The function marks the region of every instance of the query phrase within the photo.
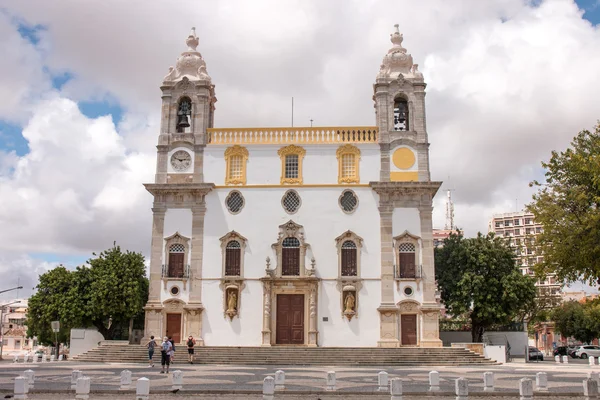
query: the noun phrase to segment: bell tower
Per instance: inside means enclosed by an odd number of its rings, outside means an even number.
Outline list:
[[[214,87],[207,72],[206,64],[202,56],[197,50],[199,40],[193,27],[186,41],[187,49],[178,57],[175,68],[170,66],[168,74],[164,78],[161,86],[162,100],[160,133],[157,148],[157,166],[155,183],[200,183],[204,182],[203,171],[203,154],[206,143],[206,129],[213,127],[216,97]],[[190,152],[189,157],[183,153],[171,154],[173,149],[179,146],[189,147]]]
[[[403,36],[399,31],[399,26],[395,24],[395,30],[391,35],[392,46],[384,57],[374,85],[374,99],[376,112],[376,122],[380,133],[379,140],[381,156],[380,181],[430,181],[428,148],[429,144],[426,130],[425,111],[425,84],[422,73],[418,71],[418,64],[413,64],[413,58],[402,45]]]

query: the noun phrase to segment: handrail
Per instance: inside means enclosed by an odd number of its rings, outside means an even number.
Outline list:
[[[378,137],[378,128],[374,126],[368,127],[311,127],[269,128],[208,128],[208,145],[225,144],[299,144],[342,143],[377,143]]]

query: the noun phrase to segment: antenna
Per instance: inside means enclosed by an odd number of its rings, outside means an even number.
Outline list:
[[[454,204],[453,204],[451,192],[456,190],[454,189],[447,189],[446,213],[446,217],[445,230],[455,230],[454,215]],[[448,175],[448,180],[449,182],[450,178]]]
[[[294,99],[292,96],[291,107],[291,127],[295,126],[294,125]]]
[[[313,127],[313,120],[311,117],[310,122],[310,126]]]

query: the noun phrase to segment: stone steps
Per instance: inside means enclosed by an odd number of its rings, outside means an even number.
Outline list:
[[[366,348],[300,347],[275,346],[271,347],[195,347],[195,358],[198,364],[281,365],[422,365],[455,365],[494,364],[494,362],[468,350],[461,348]],[[94,362],[106,362],[143,363],[147,362],[147,350],[145,346],[135,345],[120,346],[101,344],[100,346],[72,358],[77,361]],[[176,349],[175,360],[183,364],[187,357],[185,345],[178,345]],[[155,358],[160,359],[160,351],[155,351]]]

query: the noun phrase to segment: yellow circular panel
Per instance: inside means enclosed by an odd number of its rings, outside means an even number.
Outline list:
[[[400,148],[395,150],[392,157],[393,162],[396,167],[400,169],[410,169],[414,165],[416,160],[414,152],[408,148]]]

